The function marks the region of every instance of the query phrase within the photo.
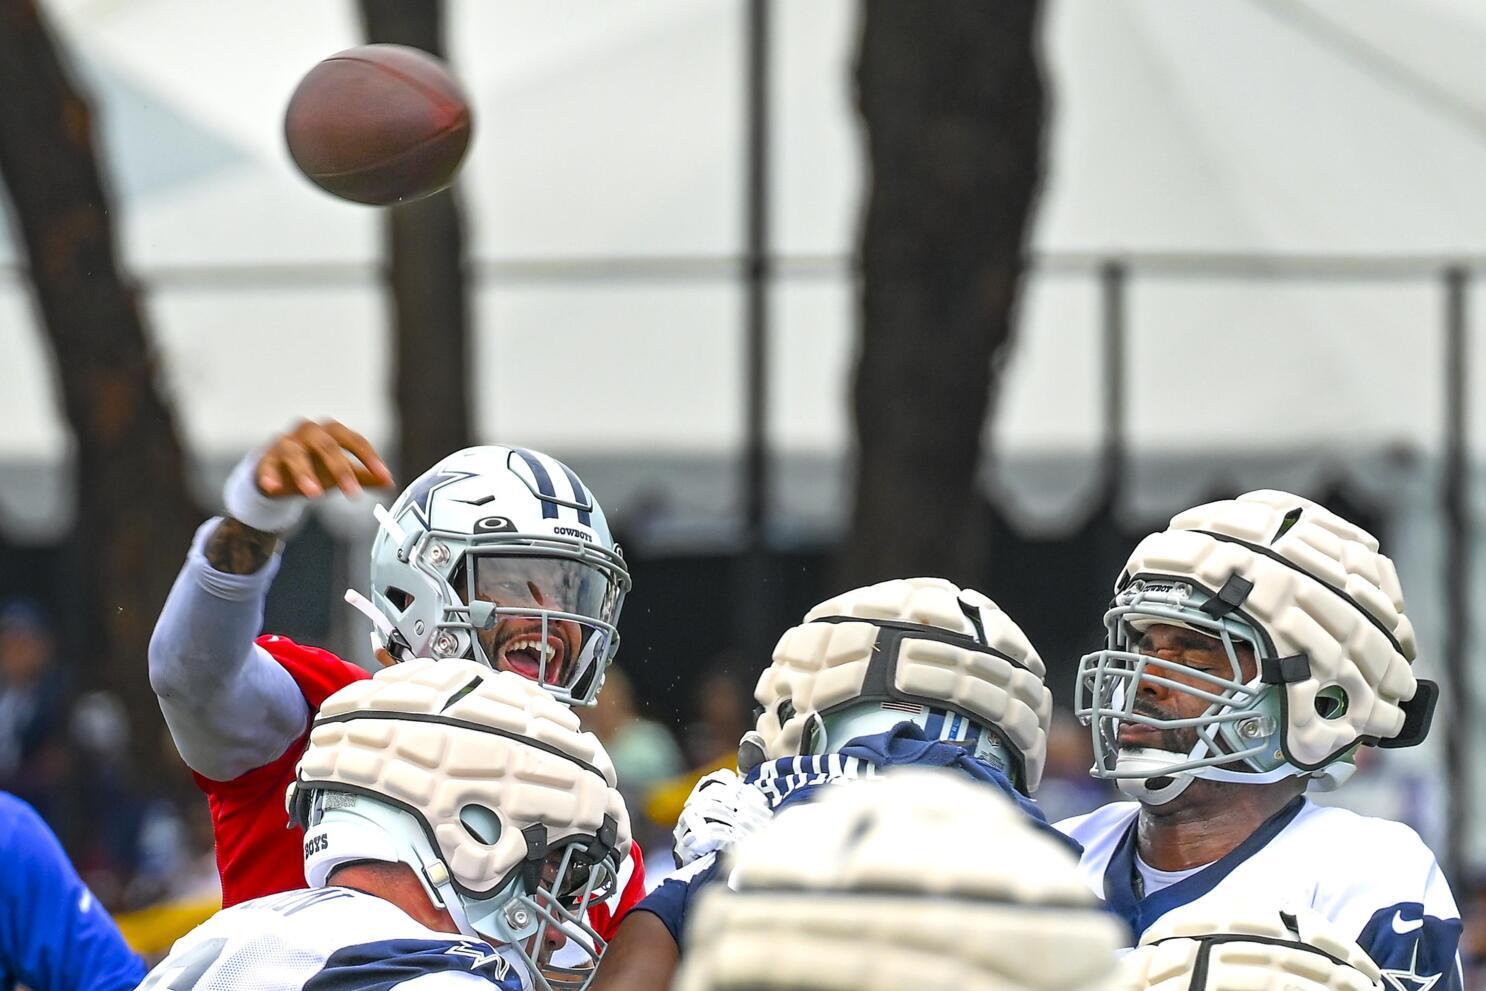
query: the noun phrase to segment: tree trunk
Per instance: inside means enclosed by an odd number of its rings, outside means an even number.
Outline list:
[[[34,299],[54,354],[63,406],[75,443],[75,522],[70,540],[72,588],[64,638],[84,684],[111,688],[125,701],[141,754],[155,753],[159,713],[146,676],[146,650],[153,626],[199,515],[186,486],[183,455],[172,414],[158,386],[156,365],[133,290],[120,269],[111,223],[110,204],[99,166],[89,105],[71,80],[34,0],[0,0],[0,171],[9,194],[12,219],[25,247]]]
[[[858,106],[865,126],[871,167],[869,199],[861,241],[861,338],[853,396],[857,446],[855,505],[840,568],[847,585],[910,575],[936,575],[973,583],[984,581],[989,532],[975,484],[983,436],[999,370],[1010,342],[1027,232],[1041,177],[1045,93],[1037,55],[1038,0],[866,0],[856,72]]]
[[[399,480],[407,482],[443,457],[471,444],[468,329],[469,319],[462,213],[453,188],[429,197],[387,209],[384,224],[388,284],[394,312],[394,398],[399,417],[396,454]],[[443,58],[443,4],[437,0],[360,0],[367,41],[413,46]]]

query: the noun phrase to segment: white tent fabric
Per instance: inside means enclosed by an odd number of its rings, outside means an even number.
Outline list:
[[[731,458],[742,436],[741,292],[725,265],[742,244],[743,5],[739,0],[647,0],[634,4],[453,1],[449,29],[455,63],[475,102],[479,130],[462,181],[476,259],[491,261],[612,258],[711,259],[720,267],[701,277],[483,279],[476,295],[478,431],[559,451]],[[1053,93],[1047,180],[1033,240],[1041,254],[1121,252],[1340,253],[1486,257],[1486,87],[1477,53],[1486,37],[1486,11],[1466,0],[1123,0],[1114,4],[1054,0],[1046,13],[1045,46]],[[385,439],[390,425],[384,309],[371,269],[379,247],[376,212],[322,196],[294,172],[281,143],[281,107],[309,64],[359,40],[352,3],[216,5],[176,0],[46,0],[98,103],[119,200],[124,257],[143,278],[167,381],[192,449],[205,458],[228,458],[299,414],[334,413]],[[1438,449],[1441,290],[1428,273],[1388,281],[1165,277],[1135,270],[1129,292],[1131,444],[1137,456],[1187,451]],[[852,250],[864,174],[850,75],[858,12],[850,0],[776,5],[773,241],[782,255],[845,259]],[[1098,287],[1089,275],[1040,274],[1031,280],[992,433],[1005,464],[1059,454],[1073,475],[1002,478],[1010,504],[1053,518],[1095,484],[1087,455],[1101,437]],[[854,316],[851,283],[840,267],[781,280],[776,290],[770,429],[780,452],[837,463],[850,444],[846,402]],[[67,449],[44,353],[17,282],[0,282],[0,351],[8,374],[0,399],[0,462],[57,465]],[[1137,502],[1160,501],[1135,474]],[[574,397],[540,402],[557,382]],[[0,506],[28,510],[0,486]]]

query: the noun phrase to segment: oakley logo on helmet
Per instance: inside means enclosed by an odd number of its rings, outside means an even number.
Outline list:
[[[496,516],[483,518],[477,521],[474,526],[475,532],[483,533],[504,532],[509,532],[517,530],[514,524],[509,518]]]

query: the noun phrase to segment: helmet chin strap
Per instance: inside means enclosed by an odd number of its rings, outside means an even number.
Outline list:
[[[1115,780],[1119,791],[1147,806],[1165,805],[1183,793],[1193,782],[1192,772],[1162,773],[1164,769],[1184,761],[1188,755],[1152,748],[1134,748],[1119,751],[1114,769],[1122,776]],[[1138,775],[1146,769],[1152,772],[1150,776],[1123,776],[1128,773]]]
[[[1185,754],[1152,748],[1138,748],[1120,751],[1115,768],[1123,775],[1129,771],[1137,775],[1146,768],[1152,772],[1150,776],[1121,777],[1115,782],[1121,792],[1145,805],[1158,806],[1166,804],[1178,797],[1197,779],[1247,785],[1271,784],[1291,777],[1311,777],[1288,763],[1267,771],[1237,769],[1218,766],[1205,767],[1172,773],[1162,773],[1165,769],[1201,754]],[[1336,787],[1328,778],[1322,790]],[[1206,748],[1199,744],[1198,751]]]
[[[344,600],[373,624],[373,631],[369,634],[373,656],[380,650],[389,650],[395,633],[395,628],[382,612],[368,599],[355,589],[347,589],[344,595]]]

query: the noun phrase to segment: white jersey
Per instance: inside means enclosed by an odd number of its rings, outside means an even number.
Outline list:
[[[426,928],[389,901],[347,887],[297,890],[251,900],[221,911],[176,942],[168,956],[147,976],[138,991],[239,991],[248,987],[262,991],[488,991],[530,991],[525,965],[516,957],[508,959],[484,942]]]
[[[1064,820],[1055,826],[1085,847],[1078,868],[1093,891],[1130,925],[1135,941],[1165,914],[1180,909],[1213,917],[1231,914],[1235,904],[1282,908],[1293,905],[1312,908],[1347,931],[1381,967],[1386,991],[1459,991],[1462,986],[1457,954],[1462,928],[1458,909],[1435,857],[1411,828],[1402,824],[1317,805],[1302,797],[1288,804],[1230,854],[1163,889],[1145,895],[1137,879],[1135,834],[1139,803],[1113,803],[1087,815]]]

